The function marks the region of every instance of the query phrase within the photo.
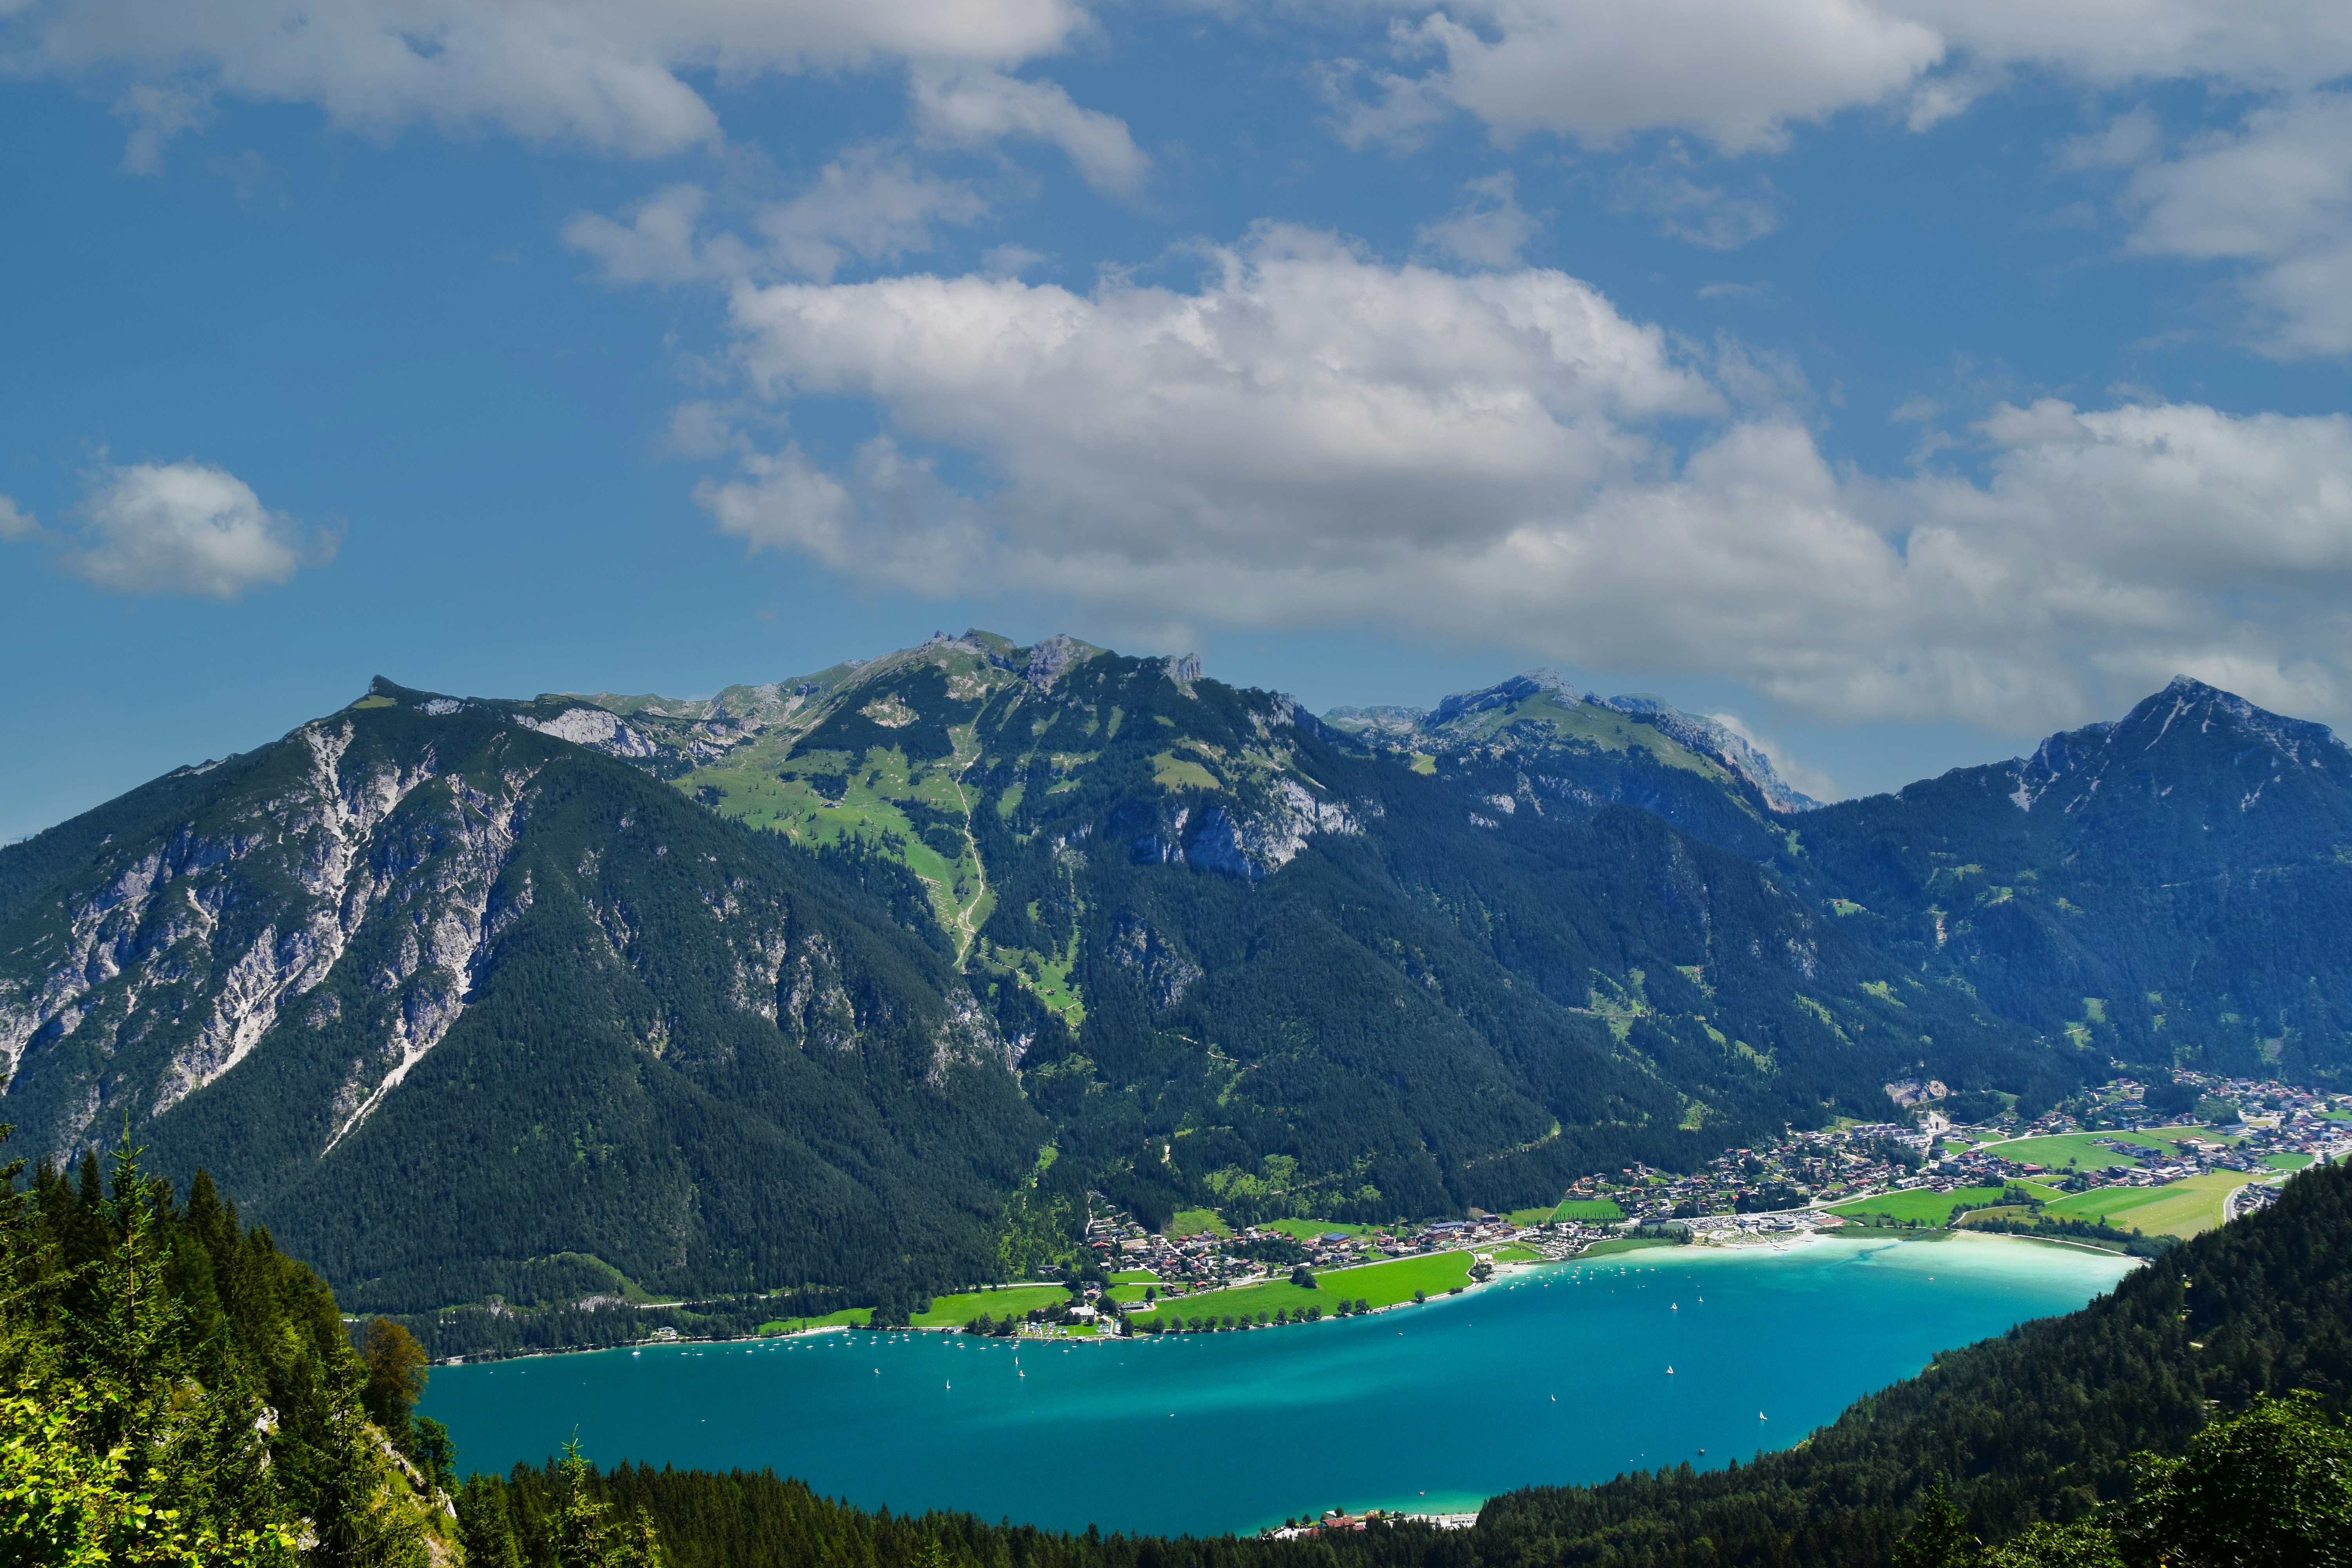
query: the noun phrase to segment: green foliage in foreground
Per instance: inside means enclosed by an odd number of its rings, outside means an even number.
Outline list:
[[[372,1370],[352,1348],[331,1296],[312,1271],[278,1253],[266,1231],[247,1231],[202,1174],[184,1207],[119,1150],[110,1183],[87,1157],[76,1184],[44,1164],[26,1194],[15,1187],[24,1163],[8,1166],[0,1192],[0,1562],[16,1564],[325,1564],[424,1568],[426,1520],[363,1407]]]
[[[116,1151],[110,1181],[89,1156],[72,1181],[45,1164],[21,1194],[22,1160],[0,1171],[0,1563],[14,1568],[418,1568],[461,1560],[445,1507],[454,1448],[440,1424],[413,1415],[425,1379],[424,1352],[404,1328],[378,1317],[355,1351],[329,1289],[310,1268],[278,1253],[266,1230],[247,1230],[201,1172],[182,1206],[167,1184],[144,1175],[128,1145]],[[654,1522],[639,1511],[614,1512],[589,1490],[576,1448],[558,1474],[553,1506],[527,1515],[474,1564],[549,1563],[551,1568],[660,1568],[667,1563]]]
[[[2352,1431],[2324,1415],[2317,1394],[2299,1390],[2287,1400],[2261,1399],[2246,1415],[2210,1426],[2192,1439],[2186,1460],[2143,1453],[2134,1458],[2135,1496],[2097,1521],[2033,1524],[2005,1545],[1987,1551],[1940,1481],[1931,1488],[1917,1520],[1894,1552],[1895,1568],[2126,1568],[2126,1563],[2155,1562],[2175,1568],[2338,1568],[2352,1563]]]

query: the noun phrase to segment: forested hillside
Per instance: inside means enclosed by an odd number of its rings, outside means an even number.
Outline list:
[[[2352,1071],[2352,752],[2322,726],[2273,715],[2227,693],[2182,678],[2117,721],[2049,738],[2030,759],[1954,772],[1893,795],[1838,805],[1802,816],[1775,867],[1838,913],[1839,924],[1913,972],[1965,985],[1988,1006],[2052,1038],[2075,1037],[2103,1058],[2338,1084]]]
[[[0,1043],[15,1059],[5,1103],[35,1150],[67,1158],[130,1121],[174,1178],[204,1165],[289,1248],[324,1271],[355,1309],[414,1310],[500,1297],[519,1306],[646,1287],[690,1292],[852,1281],[866,1290],[991,1273],[1000,1210],[1045,1135],[1010,1070],[1012,1054],[947,960],[875,898],[813,857],[712,815],[640,771],[528,726],[529,711],[381,689],[356,707],[192,779],[174,778],[0,856],[35,868],[0,936]]]
[[[1018,1274],[1074,1247],[1091,1192],[1157,1224],[1181,1206],[1371,1222],[1550,1202],[1573,1179],[1637,1163],[1681,1168],[1796,1127],[1890,1115],[1885,1084],[1924,1077],[2042,1108],[2116,1066],[2273,1067],[2325,1081],[2346,1063],[2336,993],[2352,984],[2352,755],[2326,733],[2189,683],[2019,763],[1960,772],[1895,795],[1814,809],[1735,734],[1646,698],[1591,699],[1540,673],[1419,709],[1309,714],[1286,697],[1205,679],[1196,663],[973,633],[712,698],[457,699],[391,684],[257,752],[182,770],[0,854],[0,1045],[8,1108],[34,1148],[68,1160],[129,1119],[176,1179],[204,1164],[357,1308],[418,1312],[472,1303],[471,1349],[609,1334],[575,1308],[656,1291],[709,1300],[719,1317],[763,1311],[748,1295],[900,1305],[942,1287]]]
[[[91,1157],[76,1175],[9,1166],[0,1194],[0,1549],[26,1566],[76,1563],[407,1565],[783,1568],[820,1562],[906,1568],[1284,1568],[1290,1563],[1400,1568],[1549,1568],[1556,1564],[1917,1564],[1958,1568],[1979,1562],[1973,1538],[2014,1543],[1986,1568],[2078,1568],[2083,1563],[2337,1564],[2352,1538],[2352,1438],[2340,1421],[2352,1394],[2352,1169],[2322,1167],[2294,1179],[2273,1208],[2187,1243],[2083,1310],[1940,1357],[1927,1373],[1866,1398],[1794,1449],[1704,1475],[1684,1467],[1588,1488],[1535,1488],[1492,1500],[1467,1533],[1399,1525],[1295,1543],[1057,1535],[955,1515],[895,1519],[835,1505],[777,1477],[626,1469],[599,1477],[579,1458],[455,1484],[467,1468],[440,1427],[412,1415],[422,1370],[407,1337],[379,1319],[356,1351],[326,1286],[240,1220],[200,1173],[184,1203],[118,1148],[110,1181]]]
[[[1281,696],[1208,680],[1183,660],[1127,658],[1061,638],[1030,650],[971,632],[815,682],[804,706],[677,784],[718,810],[803,843],[854,845],[926,878],[940,918],[1022,1056],[1024,1087],[1056,1128],[1059,1181],[1093,1185],[1148,1218],[1205,1201],[1241,1217],[1293,1213],[1370,1220],[1545,1201],[1579,1175],[1637,1161],[1682,1165],[1785,1126],[1885,1111],[1882,1085],[1917,1066],[2053,1094],[2075,1078],[2071,1055],[1982,1012],[1964,994],[1908,980],[1738,855],[1695,838],[1628,797],[1744,822],[1768,854],[1775,810],[1749,779],[1643,721],[1612,710],[1587,723],[1539,687],[1447,717],[1442,751],[1407,753],[1327,726]],[[1540,721],[1583,748],[1531,774],[1502,744]]]
[[[454,1547],[455,1529],[431,1503],[435,1457],[446,1459],[446,1436],[410,1419],[411,1372],[381,1357],[383,1378],[352,1349],[331,1292],[311,1270],[278,1252],[265,1231],[242,1227],[236,1210],[199,1174],[183,1204],[120,1150],[108,1181],[92,1155],[71,1179],[44,1163],[27,1184],[22,1159],[0,1181],[0,1561],[28,1565],[311,1563],[352,1568],[425,1568],[430,1541]]]

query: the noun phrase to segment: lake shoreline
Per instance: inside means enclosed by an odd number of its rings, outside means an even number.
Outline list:
[[[1606,1237],[1562,1258],[1494,1263],[1492,1275],[1424,1301],[1400,1301],[1371,1308],[1363,1312],[1199,1331],[1222,1334],[1303,1327],[1376,1316],[1470,1294],[1504,1283],[1517,1275],[1611,1257],[1661,1250],[1703,1255],[1733,1252],[1783,1252],[1836,1241],[1882,1240],[1898,1242],[1995,1241],[2061,1247],[2110,1258],[2137,1268],[2149,1261],[2093,1244],[2062,1238],[1939,1227],[1920,1230],[1861,1226],[1851,1222],[1836,1230],[1703,1243],[1680,1243],[1655,1237]],[[728,1336],[681,1335],[601,1346],[581,1346],[442,1358],[429,1363],[436,1367],[471,1366],[529,1360],[548,1360],[690,1345],[778,1343],[832,1334],[927,1334],[962,1336],[961,1325],[907,1325],[885,1330],[853,1324],[828,1324],[779,1333]],[[1195,1333],[1165,1334],[1015,1335],[999,1342],[1070,1346],[1132,1343],[1162,1338],[1193,1338]],[[1218,1292],[1211,1291],[1175,1300],[1202,1300]],[[1023,1281],[1018,1285],[1049,1285],[1053,1281]]]
[[[1221,1535],[1343,1511],[1456,1512],[1523,1485],[1581,1483],[1686,1462],[1705,1469],[1787,1446],[1945,1352],[2077,1307],[2110,1289],[2137,1262],[2068,1247],[1969,1245],[2025,1239],[1905,1233],[1771,1246],[1665,1246],[1501,1267],[1486,1286],[1429,1300],[1427,1312],[1353,1314],[1322,1335],[1165,1334],[1109,1340],[1152,1353],[1073,1354],[1078,1339],[1007,1339],[910,1329],[621,1347],[627,1355],[534,1355],[436,1371],[421,1408],[449,1426],[467,1468],[537,1464],[575,1428],[592,1459],[717,1470],[767,1468],[870,1509],[966,1510],[1060,1529]],[[1266,1446],[1267,1423],[1315,1440]],[[1244,1447],[1266,1457],[1237,1470],[1225,1457]]]

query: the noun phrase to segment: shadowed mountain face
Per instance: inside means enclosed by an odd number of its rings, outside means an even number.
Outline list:
[[[1418,709],[1309,716],[1286,698],[1202,679],[1196,663],[975,634],[694,702],[649,697],[467,701],[391,686],[255,753],[171,775],[0,855],[0,1053],[16,1066],[4,1109],[36,1147],[65,1156],[130,1124],[177,1172],[202,1163],[360,1308],[562,1298],[629,1281],[690,1291],[810,1283],[918,1289],[1018,1268],[1017,1231],[1091,1187],[1154,1217],[1187,1203],[1364,1220],[1549,1201],[1575,1176],[1639,1160],[1672,1166],[1833,1115],[1885,1116],[1885,1083],[1919,1072],[2045,1102],[2111,1060],[2343,1064],[2343,1035],[2326,998],[2340,976],[2346,753],[2327,734],[2183,682],[2116,724],[2053,739],[2032,761],[1957,773],[1895,796],[1809,810],[1736,735],[1642,699],[1595,702],[1539,674]]]
[[[2184,677],[2116,721],[2051,737],[2029,759],[1956,771],[1891,795],[1841,804],[1805,816],[1775,866],[1858,938],[1918,973],[1970,987],[1988,1007],[2054,1040],[2071,1037],[2105,1059],[2336,1080],[2352,1060],[2352,753],[2323,726],[2280,717]]]

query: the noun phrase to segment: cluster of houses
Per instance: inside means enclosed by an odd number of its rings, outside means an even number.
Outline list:
[[[1479,1516],[1475,1511],[1447,1513],[1402,1513],[1373,1510],[1353,1516],[1341,1510],[1334,1510],[1320,1516],[1286,1521],[1284,1525],[1261,1531],[1260,1539],[1291,1541],[1329,1534],[1361,1531],[1373,1525],[1414,1521],[1450,1531],[1474,1528]]]
[[[1094,1215],[1087,1226],[1087,1245],[1104,1271],[1149,1270],[1160,1283],[1160,1293],[1171,1295],[1243,1283],[1287,1271],[1294,1265],[1293,1244],[1312,1268],[1341,1268],[1394,1258],[1509,1242],[1521,1233],[1507,1217],[1472,1207],[1466,1218],[1360,1231],[1334,1230],[1300,1236],[1269,1227],[1246,1227],[1228,1236],[1205,1231],[1183,1236],[1151,1233],[1097,1195],[1089,1199]]]
[[[2057,1110],[2021,1125],[2005,1117],[2001,1142],[1959,1132],[1939,1108],[1948,1087],[1932,1079],[1888,1086],[1890,1099],[1907,1105],[1910,1120],[1792,1133],[1770,1146],[1730,1149],[1696,1172],[1675,1174],[1635,1163],[1610,1178],[1590,1177],[1569,1191],[1570,1199],[1613,1199],[1633,1223],[1680,1223],[1707,1239],[1767,1238],[1838,1224],[1820,1210],[1844,1199],[1891,1190],[1949,1191],[2026,1177],[2071,1187],[2158,1186],[2211,1170],[2263,1171],[2263,1156],[2287,1152],[2339,1159],[2352,1156],[2352,1096],[2320,1094],[2273,1082],[2183,1075],[2200,1093],[2235,1104],[2240,1119],[2214,1135],[2174,1138],[2179,1154],[2151,1162],[2148,1148],[2114,1136],[2100,1141],[2116,1158],[2101,1165],[2084,1161],[2059,1171],[2002,1153],[2008,1141],[2082,1131],[2083,1121]],[[1417,1253],[1515,1244],[1550,1258],[1570,1257],[1608,1231],[1599,1220],[1527,1227],[1474,1207],[1465,1219],[1297,1235],[1248,1227],[1235,1234],[1157,1235],[1097,1199],[1087,1243],[1106,1273],[1148,1268],[1164,1297],[1242,1283],[1287,1270],[1298,1257],[1316,1268],[1339,1268]],[[2078,1105],[2096,1127],[2119,1131],[2184,1122],[2144,1109],[2145,1089],[2130,1079],[2119,1079],[2090,1091]]]

